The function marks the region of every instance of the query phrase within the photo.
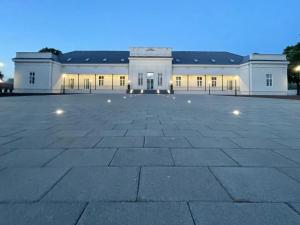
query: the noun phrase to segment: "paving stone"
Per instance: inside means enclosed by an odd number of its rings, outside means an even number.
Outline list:
[[[200,132],[202,135],[202,136],[206,137],[217,138],[228,138],[241,137],[240,132],[239,130],[239,133],[236,133],[232,131],[216,130],[212,130],[206,129]]]
[[[13,142],[16,140],[17,140],[17,138],[11,137],[0,137],[0,145],[4,145],[8,143]]]
[[[112,148],[119,147],[139,147],[143,147],[144,139],[144,137],[104,137],[102,141],[99,143],[98,143],[96,147],[114,147]]]
[[[254,149],[248,150],[250,149],[225,149],[224,151],[229,155],[241,165],[243,166],[270,167],[282,167],[297,166],[297,164],[293,162],[292,161],[280,156],[279,154],[275,153],[270,150]]]
[[[173,165],[172,157],[170,151],[167,149],[160,148],[158,149],[136,148],[132,148],[128,149],[120,149],[115,155],[113,160],[111,164],[113,166],[164,166],[162,165],[168,166]]]
[[[46,150],[40,149],[42,150],[18,150],[14,151],[2,156],[0,156],[0,165],[6,167],[40,167],[53,158],[63,151],[64,150]]]
[[[55,141],[55,138],[51,138],[46,136],[42,137],[38,137],[40,138],[34,137],[24,137],[8,143],[4,145],[4,147],[15,148],[45,148],[49,145]]]
[[[187,140],[183,137],[145,137],[145,147],[152,148],[158,147],[163,148],[169,147],[174,148],[191,147],[191,146]]]
[[[56,140],[56,141],[49,145],[48,144],[48,148],[93,148],[100,140],[101,142],[102,137],[94,137],[90,136],[88,137],[70,137],[60,138]]]
[[[275,139],[261,138],[251,138],[247,137],[249,138],[232,138],[232,140],[242,148],[253,148],[272,149],[281,148],[288,147],[275,141]]]
[[[12,151],[14,151],[14,149],[6,148],[0,148],[0,156],[4,155]]]
[[[281,202],[295,202],[300,201],[300,183],[297,182],[273,168],[224,168],[212,168],[213,173],[215,174],[226,189],[236,201],[252,201]]]
[[[164,129],[164,132],[165,136],[169,136],[173,137],[182,136],[186,137],[191,136],[202,136],[201,134],[198,130],[188,129]]]
[[[223,153],[221,150],[215,149],[173,149],[171,150],[175,163],[176,166],[237,166],[237,164]]]
[[[297,138],[285,138],[275,139],[276,141],[277,142],[281,144],[281,145],[288,146],[288,147],[300,149],[300,142],[299,137]]]
[[[78,225],[92,225],[96,224],[107,225],[148,225],[152,224],[159,225],[193,225],[193,221],[192,219],[186,203],[178,202],[167,202],[169,203],[156,202],[158,203],[150,202],[145,203],[141,202],[137,202],[133,203],[93,203],[89,204],[87,208],[78,223]]]
[[[187,138],[193,147],[200,148],[238,148],[240,147],[228,138],[209,138],[201,137],[203,138],[195,137],[187,137]]]
[[[52,135],[54,136],[59,137],[82,137],[86,135],[87,135],[88,131],[89,130],[62,130],[60,131],[56,132]]]
[[[190,205],[193,217],[194,217],[196,225],[283,225],[293,225],[299,223],[300,219],[300,215],[298,215],[286,205],[281,203],[216,203],[209,203],[192,202]]]
[[[124,136],[127,130],[126,129],[122,130],[114,130],[110,129],[106,130],[100,129],[102,130],[97,129],[87,134],[87,136],[91,136],[104,137],[113,137]]]
[[[0,225],[42,225],[62,225],[60,224],[69,225],[74,225],[79,217],[81,213],[84,208],[84,204],[73,203],[69,204],[65,203],[38,203],[32,204],[26,203],[28,204],[0,204]]]
[[[96,149],[92,150],[70,150],[66,151],[50,162],[45,166],[56,167],[69,167],[88,166],[105,166],[109,165],[110,161],[111,161],[116,150],[114,149],[104,149],[98,150],[100,149]]]
[[[300,169],[299,167],[297,168],[280,168],[280,171],[284,172],[284,173],[293,178],[299,181],[300,183]]]
[[[6,202],[19,201],[17,202],[26,201],[35,201],[40,199],[46,192],[50,190],[53,185],[68,171],[62,168],[10,168],[0,171],[0,202]]]
[[[137,129],[133,130],[128,130],[128,133],[127,131],[126,136],[163,136],[163,133],[161,129]]]
[[[81,167],[83,168],[74,168],[48,193],[44,199],[47,201],[113,201],[134,201],[136,198],[138,179],[139,169],[132,167],[128,168],[124,167],[93,167],[87,168]]]
[[[279,149],[281,150],[275,150],[275,151],[284,156],[292,160],[297,162],[300,167],[300,151],[296,150],[291,150],[283,149],[285,150]]]
[[[299,216],[300,214],[300,203],[292,203],[291,205],[293,208],[294,209],[298,212]]]
[[[138,196],[141,201],[178,201],[199,200],[222,201],[229,201],[230,199],[214,177],[207,168],[185,167],[174,167],[170,168],[166,167],[145,167],[141,169],[139,192]]]

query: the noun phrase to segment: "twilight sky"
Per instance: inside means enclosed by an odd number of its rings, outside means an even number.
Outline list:
[[[0,28],[0,70],[5,74],[6,78],[13,77],[14,66],[11,60],[17,51],[36,51],[46,46],[57,48],[65,52],[76,50],[126,50],[133,46],[171,47],[175,50],[184,50],[227,51],[243,55],[256,52],[261,53],[281,53],[286,46],[294,44],[300,41],[300,0],[294,0],[201,0],[152,0],[148,1],[138,0],[28,0],[1,0],[0,5],[1,9]]]

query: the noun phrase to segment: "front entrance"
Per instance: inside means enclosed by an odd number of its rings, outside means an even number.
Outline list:
[[[153,82],[154,84],[153,78],[148,78],[147,81],[147,90],[153,90]]]

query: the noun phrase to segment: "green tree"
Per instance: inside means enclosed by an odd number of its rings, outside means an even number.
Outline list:
[[[299,72],[297,72],[296,73],[295,68],[300,65],[300,42],[295,45],[286,47],[283,53],[286,54],[287,58],[288,62],[289,60],[288,73],[288,79],[289,83],[296,83],[297,85],[297,93],[299,96],[300,92],[300,76]]]
[[[58,49],[45,47],[45,48],[40,49],[39,52],[47,52],[51,53],[55,55],[59,55],[63,53],[59,50]]]
[[[4,76],[4,75],[0,70],[0,80],[3,80]]]

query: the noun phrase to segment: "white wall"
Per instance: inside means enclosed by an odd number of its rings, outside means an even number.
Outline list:
[[[41,62],[43,63],[16,63],[15,65],[14,86],[14,92],[49,92],[50,90],[49,74],[50,74],[51,63],[50,62],[46,63]],[[30,85],[29,81],[30,72],[34,72],[35,74],[35,83]]]
[[[66,65],[62,65],[62,69],[61,72],[67,74],[126,74],[127,76],[128,72],[128,64],[96,64],[98,65],[92,64],[77,65],[71,64],[64,64]]]
[[[211,65],[173,65],[173,74],[176,75],[184,75],[191,74],[195,75],[198,74],[203,75],[207,74],[212,75],[238,75],[239,73],[239,65],[235,66]]]
[[[281,63],[275,64],[277,63],[251,63],[252,65],[252,87],[251,94],[256,95],[287,95],[287,65]],[[273,82],[272,80],[273,85],[269,87],[267,86],[266,85],[266,74],[272,74]]]
[[[131,82],[132,88],[137,89],[147,89],[147,77],[146,77],[148,72],[153,72],[154,74],[154,89],[169,89],[170,85],[170,82],[172,74],[172,58],[130,58],[129,61],[129,79]],[[138,76],[139,72],[143,74],[143,86],[138,86]],[[158,73],[162,73],[162,86],[158,86]]]
[[[244,95],[249,95],[250,93],[251,85],[251,81],[250,64],[248,63],[243,65],[240,68],[239,74],[240,80],[239,82],[240,88],[239,94]]]

